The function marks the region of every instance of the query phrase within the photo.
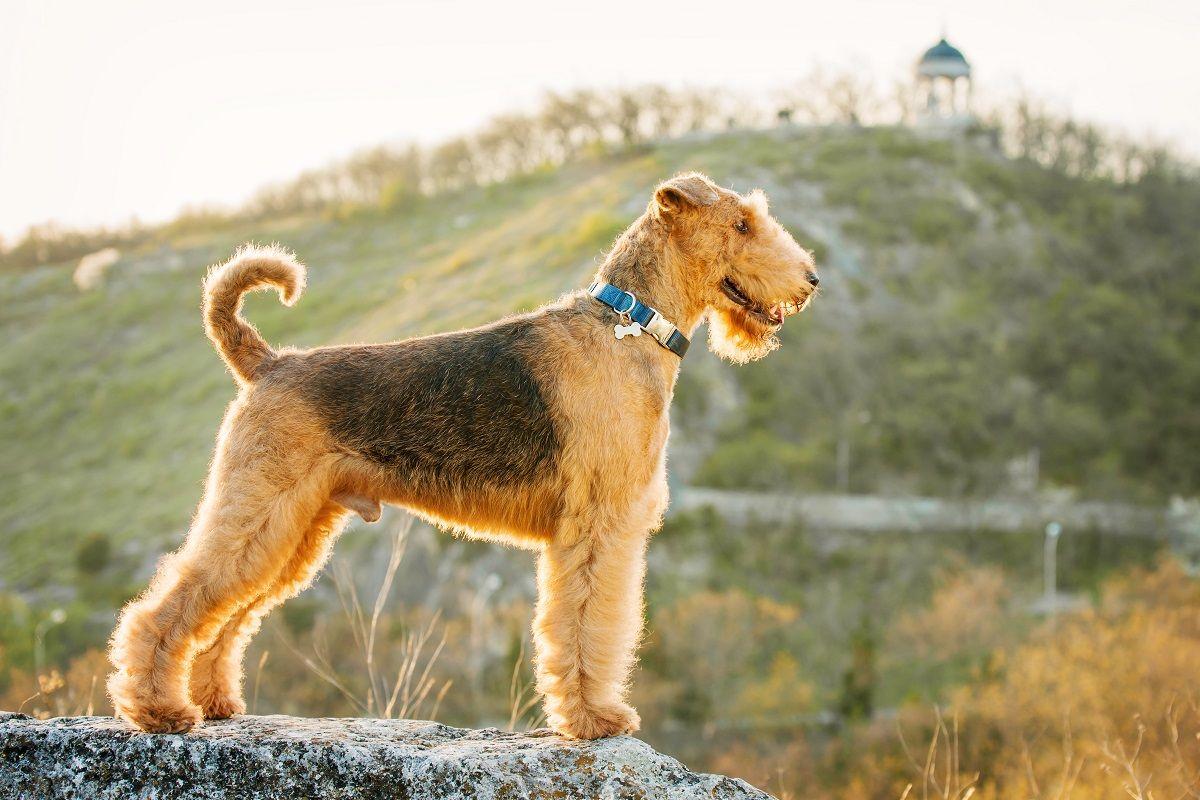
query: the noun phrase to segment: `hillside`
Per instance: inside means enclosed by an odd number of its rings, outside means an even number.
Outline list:
[[[1141,154],[1138,170],[1101,168],[1067,137],[1033,138],[1025,159],[1002,156],[989,138],[933,139],[905,129],[833,127],[697,134],[650,144],[592,144],[552,168],[531,159],[520,176],[475,189],[444,181],[425,193],[385,190],[387,171],[366,173],[371,190],[289,206],[286,189],[252,211],[190,216],[113,241],[122,252],[95,289],[80,292],[71,281],[79,256],[110,243],[99,234],[63,237],[58,251],[36,238],[0,255],[0,705],[40,716],[103,713],[104,644],[118,606],[142,588],[157,555],[179,542],[201,490],[216,424],[235,387],[201,331],[199,286],[205,270],[246,239],[286,243],[310,265],[309,291],[291,310],[266,294],[250,297],[247,312],[273,342],[302,345],[388,339],[448,329],[531,308],[587,281],[612,238],[642,210],[656,181],[680,169],[699,169],[738,189],[766,188],[778,217],[818,255],[823,296],[785,329],[782,350],[745,368],[721,363],[698,342],[684,362],[674,408],[670,479],[677,484],[754,490],[1004,498],[1008,504],[1069,496],[1155,505],[1200,494],[1200,269],[1200,183],[1192,168]],[[1063,746],[1045,746],[1033,769],[1047,787],[1075,741],[1097,786],[1114,779],[1102,769],[1110,732],[1143,717],[1161,728],[1164,698],[1185,697],[1200,656],[1195,582],[1180,563],[1159,559],[1170,545],[1187,555],[1187,542],[1114,536],[1069,525],[1058,548],[1059,619],[1042,620],[1043,531],[879,531],[855,535],[725,506],[720,513],[701,507],[672,515],[650,546],[646,637],[633,690],[646,740],[697,767],[742,776],[781,796],[896,797],[912,777],[896,725],[920,748],[943,723],[929,720],[929,704],[954,704],[964,716],[963,761],[986,769],[996,796],[1011,796],[1029,770],[1026,743],[1070,719]],[[529,554],[434,534],[391,511],[380,526],[352,526],[316,586],[269,617],[247,660],[247,696],[253,713],[428,718],[462,726],[535,727],[528,635],[534,586]],[[1174,740],[1150,734],[1156,773],[1180,769]],[[362,609],[379,608],[378,652],[366,653]],[[379,672],[394,674],[404,702],[382,709]],[[1169,707],[1165,730],[1197,727]],[[1146,640],[1171,658],[1140,658]],[[386,552],[404,553],[393,576]],[[1008,703],[1013,693],[1047,701]],[[317,180],[338,181],[337,165]],[[380,163],[374,152],[353,167]]]
[[[1153,174],[1132,185],[1076,178],[1026,162],[1006,160],[984,144],[921,138],[905,130],[825,128],[698,136],[605,155],[483,188],[446,193],[397,208],[227,223],[199,233],[162,232],[154,241],[122,255],[99,288],[81,293],[70,282],[74,262],[0,273],[0,533],[0,580],[12,588],[32,588],[69,579],[76,543],[96,533],[134,560],[178,538],[198,497],[215,427],[234,386],[201,332],[198,303],[203,270],[245,240],[277,240],[295,249],[310,266],[310,287],[298,307],[283,310],[271,295],[250,298],[247,313],[272,341],[300,345],[390,339],[468,325],[534,306],[586,281],[602,251],[643,206],[655,181],[680,169],[699,169],[738,189],[766,188],[775,214],[818,254],[824,295],[809,313],[786,328],[784,350],[759,364],[735,370],[696,347],[684,367],[677,399],[675,479],[716,486],[988,494],[1009,489],[1009,463],[1036,451],[1042,481],[1093,495],[1155,500],[1200,488],[1199,421],[1195,411],[1200,365],[1186,354],[1200,343],[1199,189],[1195,181]]]

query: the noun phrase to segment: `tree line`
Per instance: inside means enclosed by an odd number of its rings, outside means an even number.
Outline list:
[[[146,225],[135,220],[121,226],[80,229],[49,222],[33,225],[11,245],[0,239],[0,268],[18,269],[75,259],[106,246],[126,248],[186,232],[203,231],[236,221],[248,221],[298,213],[352,211],[365,208],[394,211],[423,198],[525,175],[590,155],[629,149],[646,143],[698,133],[781,124],[865,126],[911,124],[917,116],[911,86],[898,82],[886,91],[854,73],[819,70],[763,100],[716,88],[673,89],[657,84],[604,90],[587,88],[547,93],[534,111],[500,114],[473,132],[427,147],[410,144],[375,146],[321,168],[308,170],[291,180],[262,188],[238,208],[189,207],[165,225]],[[1079,177],[1135,182],[1148,175],[1194,170],[1161,145],[1140,143],[1057,113],[1024,95],[981,111],[977,125],[1009,157],[1033,161],[1051,170]]]

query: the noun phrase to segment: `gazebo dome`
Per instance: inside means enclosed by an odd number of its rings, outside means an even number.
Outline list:
[[[917,64],[917,71],[920,75],[930,77],[944,77],[953,78],[970,76],[971,68],[961,51],[942,38],[925,52]]]

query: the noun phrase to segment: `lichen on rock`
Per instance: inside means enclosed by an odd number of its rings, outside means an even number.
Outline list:
[[[155,799],[188,798],[197,800],[291,798],[405,798],[409,800],[583,800],[658,799],[771,800],[768,795],[737,779],[695,773],[636,738],[618,737],[592,742],[570,741],[547,731],[514,734],[493,729],[460,729],[422,720],[310,719],[281,716],[246,716],[207,724],[183,735],[146,735],[111,717],[83,717],[36,720],[24,715],[0,713],[0,798]]]

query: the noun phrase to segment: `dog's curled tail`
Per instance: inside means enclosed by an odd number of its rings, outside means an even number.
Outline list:
[[[277,288],[282,302],[288,306],[293,305],[303,291],[306,277],[305,268],[290,251],[278,245],[262,246],[246,244],[242,246],[229,261],[211,268],[204,282],[204,314],[206,333],[237,378],[244,383],[253,383],[263,366],[275,358],[276,354],[253,325],[240,316],[243,296],[246,292],[271,287]]]

